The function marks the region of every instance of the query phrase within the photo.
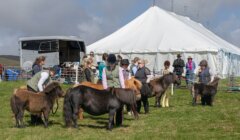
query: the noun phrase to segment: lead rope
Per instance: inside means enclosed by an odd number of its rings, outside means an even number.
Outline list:
[[[57,107],[55,111],[54,112],[52,108],[52,114],[55,115],[58,109],[59,104],[58,103],[58,97],[56,100]]]

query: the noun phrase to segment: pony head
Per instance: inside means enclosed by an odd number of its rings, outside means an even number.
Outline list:
[[[54,93],[57,94],[58,97],[63,97],[65,95],[64,92],[58,82],[53,82],[49,84],[48,84],[44,90],[43,89],[43,93],[48,94]]]
[[[133,89],[136,95],[137,99],[137,100],[141,99],[141,95],[140,91],[142,87],[142,83],[140,81],[133,77],[131,77],[131,79],[125,81],[125,85],[127,89],[128,88]]]

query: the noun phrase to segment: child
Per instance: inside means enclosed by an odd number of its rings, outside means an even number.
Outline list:
[[[173,94],[173,84],[171,84],[170,88],[171,86],[171,92],[168,88],[167,91],[162,95],[161,100],[161,106],[164,107],[169,107],[169,103],[170,93],[170,91],[172,96]],[[172,71],[169,70],[170,66],[170,62],[168,60],[164,62],[164,69],[162,74],[165,75],[170,73]]]

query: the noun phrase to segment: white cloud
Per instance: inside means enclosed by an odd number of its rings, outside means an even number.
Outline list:
[[[115,1],[111,0],[92,0],[90,1],[82,0],[9,0],[1,0],[0,9],[0,50],[0,54],[18,54],[18,49],[17,42],[19,37],[26,36],[55,35],[74,35],[79,36],[85,40],[87,45],[117,30],[122,24],[122,20],[128,18],[133,9],[137,9],[140,3],[151,3],[150,1],[146,2],[146,0],[119,0]],[[174,11],[180,14],[189,16],[193,19],[199,21],[205,25],[209,22],[211,23],[214,19],[213,17],[219,12],[219,8],[226,7],[240,7],[240,0],[174,0]],[[236,33],[235,32],[239,27],[235,26],[239,22],[225,23],[228,21],[218,21],[221,22],[213,26],[212,30],[226,39],[233,42],[240,45],[240,43],[234,38]],[[156,0],[158,5],[163,8],[169,10],[171,6],[170,1],[172,0]],[[227,28],[228,25],[236,28]],[[239,17],[235,17],[237,21]]]

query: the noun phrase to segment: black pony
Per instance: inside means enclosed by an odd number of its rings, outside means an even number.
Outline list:
[[[111,130],[113,126],[112,125],[112,124],[116,111],[125,104],[130,105],[131,105],[134,113],[135,118],[139,117],[136,111],[136,99],[135,95],[134,90],[130,89],[111,88],[108,90],[98,90],[87,86],[81,85],[76,87],[75,87],[68,90],[66,95],[64,99],[64,110],[63,108],[65,123],[67,127],[71,126],[73,121],[74,128],[78,127],[77,123],[78,115],[80,107],[86,112],[90,114],[95,116],[102,115],[106,113],[109,113],[109,118],[108,129]]]
[[[220,79],[219,77],[214,77],[214,80],[210,83],[207,85],[206,85],[202,83],[195,83],[193,86],[192,92],[193,94],[193,100],[192,104],[195,105],[196,105],[197,97],[199,94],[201,97],[201,104],[203,105],[207,105],[211,106],[213,105],[213,101],[215,96],[217,92],[218,83]]]

